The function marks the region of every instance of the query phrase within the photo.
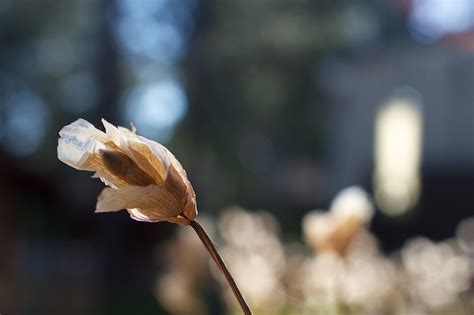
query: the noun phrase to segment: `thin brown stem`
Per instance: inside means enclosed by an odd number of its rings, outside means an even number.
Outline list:
[[[227,268],[223,260],[214,245],[212,241],[207,234],[200,224],[196,221],[192,220],[190,224],[209,253],[224,275],[231,288],[243,311],[245,315],[252,315],[252,313],[234,280]]]

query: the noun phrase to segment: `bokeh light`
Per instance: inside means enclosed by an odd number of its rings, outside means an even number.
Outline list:
[[[409,19],[409,26],[415,38],[425,42],[438,40],[443,36],[447,34],[466,31],[474,26],[474,2],[471,0],[414,0]]]
[[[422,115],[420,105],[417,101],[403,95],[392,99],[380,109],[376,119],[375,144],[375,165],[374,184],[376,192],[376,199],[382,211],[390,215],[400,215],[415,206],[420,194],[420,174],[422,147]]]
[[[4,111],[5,119],[3,142],[5,148],[14,155],[25,156],[33,154],[40,146],[47,131],[50,116],[47,105],[42,101],[40,97],[30,90],[20,90],[9,95],[5,103],[5,107]]]
[[[126,97],[125,102],[125,115],[126,119],[133,122],[140,127],[140,132],[145,136],[158,139],[166,143],[172,135],[175,127],[183,118],[186,112],[187,106],[187,101],[185,93],[181,86],[177,81],[168,80],[133,88]]]
[[[187,0],[178,2],[167,0],[154,1],[146,0],[121,0],[119,3],[120,18],[117,30],[120,42],[125,47],[128,52],[146,57],[156,62],[166,64],[171,64],[184,54],[186,39],[192,26],[190,15],[196,4],[196,0]]]

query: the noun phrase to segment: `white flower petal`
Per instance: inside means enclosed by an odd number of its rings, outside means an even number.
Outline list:
[[[97,150],[97,147],[103,147],[103,141],[107,138],[106,134],[98,130],[90,123],[82,119],[79,119],[63,128],[59,133],[61,137],[58,141],[57,155],[60,160],[74,168],[81,170],[89,170],[91,171],[96,170],[88,163],[86,163],[91,155]]]
[[[100,150],[111,150],[113,145],[109,136],[103,132],[97,129],[90,123],[82,119],[79,119],[63,128],[59,133],[61,137],[58,141],[58,145],[57,152],[59,160],[72,167],[81,170],[92,171],[96,172],[93,177],[100,177],[101,180],[112,187],[123,187],[128,183],[110,172],[104,164],[100,154]]]
[[[106,131],[106,133],[117,147],[120,147],[121,145],[121,134],[118,129],[118,128],[114,126],[108,122],[104,119],[101,119],[102,122]]]
[[[144,222],[152,222],[150,218],[142,213],[139,209],[135,208],[131,208],[133,209],[127,209],[127,210],[129,213],[131,218],[137,221]],[[158,220],[160,221],[152,221],[154,222],[158,222],[163,220]]]
[[[189,220],[183,216],[179,215],[175,217],[160,218],[154,217],[150,217],[143,213],[140,209],[135,208],[133,209],[126,209],[129,213],[131,218],[137,221],[144,222],[158,222],[165,221],[169,222],[183,225],[187,225],[189,224]]]

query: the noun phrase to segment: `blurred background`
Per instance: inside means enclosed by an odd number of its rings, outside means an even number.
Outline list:
[[[268,0],[260,1],[238,0],[1,0],[0,5],[0,314],[238,314],[238,309],[190,229],[165,223],[147,224],[130,220],[127,213],[93,214],[102,183],[59,162],[56,153],[58,130],[81,116],[99,127],[101,118],[128,127],[132,121],[140,134],[165,144],[183,164],[196,191],[201,219],[213,236],[256,314],[473,314],[474,201],[474,0]]]

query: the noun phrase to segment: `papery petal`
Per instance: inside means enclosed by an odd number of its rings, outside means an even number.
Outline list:
[[[191,190],[191,194],[190,195],[188,191],[188,195],[186,199],[186,203],[183,209],[183,212],[184,216],[190,220],[194,220],[198,213],[195,194],[193,189],[190,185]]]
[[[119,189],[105,188],[99,196],[96,208],[96,212],[109,212],[118,211],[122,209],[128,209],[137,208],[146,213],[146,216],[160,219],[170,217],[174,217],[181,213],[181,202],[176,199],[172,192],[155,185],[150,185],[145,187],[139,186],[127,186]]]
[[[136,162],[138,166],[156,180],[157,184],[162,182],[166,179],[168,172],[169,164],[169,155],[165,154],[163,151],[157,154],[157,150],[153,150],[150,146],[143,142],[132,141],[128,141],[128,148],[132,159]]]
[[[163,220],[156,221],[152,221],[151,218],[142,213],[139,209],[135,208],[131,208],[133,209],[127,209],[127,210],[129,213],[131,218],[137,221],[144,222],[158,222]]]
[[[93,155],[97,146],[101,146],[104,141],[107,137],[106,134],[97,129],[90,123],[83,119],[79,119],[74,122],[62,128],[59,133],[61,137],[58,141],[58,146],[57,150],[58,158],[63,162],[74,168],[81,170],[87,170],[91,171],[95,169],[88,163],[87,163],[91,155]]]
[[[155,180],[146,172],[141,169],[130,157],[120,151],[116,150],[109,150],[105,151],[99,151],[102,160],[107,169],[113,174],[119,177],[123,180],[130,185],[135,186],[146,186],[156,184]]]
[[[183,206],[183,213],[186,218],[193,220],[197,216],[198,210],[197,212],[196,196],[195,192],[190,182],[187,177],[186,173],[184,169],[178,160],[171,154],[172,159],[169,174],[170,179],[167,178],[166,183],[170,182],[174,182],[180,184],[176,187],[180,187],[184,190],[185,194],[182,199],[186,201]]]
[[[59,133],[61,137],[58,141],[58,145],[57,152],[59,160],[72,167],[80,170],[95,171],[95,177],[99,177],[108,184],[113,187],[122,187],[126,185],[126,182],[108,170],[103,161],[100,154],[100,150],[114,150],[111,146],[115,146],[107,135],[103,132],[97,129],[90,123],[83,119],[79,119],[63,128]]]
[[[162,162],[165,168],[167,168],[171,165],[172,161],[177,159],[174,156],[167,148],[160,144],[154,141],[145,138],[140,136],[136,136],[142,142],[147,145],[155,157]]]
[[[172,155],[165,147],[155,142],[139,136],[127,129],[122,127],[116,127],[109,123],[105,119],[101,119],[107,134],[120,149],[126,154],[144,171],[156,180],[157,184],[164,181],[167,175],[170,162],[170,155]]]
[[[82,138],[95,138],[100,141],[108,141],[107,135],[103,132],[94,127],[91,123],[81,118],[62,128],[59,133],[61,137],[74,136],[78,136]]]
[[[186,173],[184,169],[177,159],[173,157],[172,161],[172,165],[169,170],[174,170],[179,177],[181,182],[185,188],[186,194],[184,197],[185,203],[183,207],[183,213],[188,219],[193,220],[197,215],[196,195],[194,190],[190,182],[187,177]]]
[[[179,215],[175,217],[165,217],[161,218],[156,216],[151,216],[147,215],[145,211],[135,208],[126,210],[129,212],[131,218],[137,221],[144,222],[156,222],[165,221],[173,223],[175,223],[183,225],[187,225],[191,222],[188,219],[180,215]]]
[[[106,131],[106,133],[116,146],[120,147],[121,145],[121,135],[117,127],[114,126],[104,119],[101,119],[102,122]]]

